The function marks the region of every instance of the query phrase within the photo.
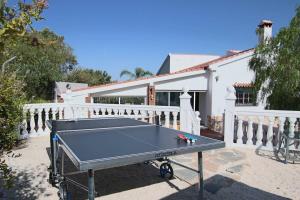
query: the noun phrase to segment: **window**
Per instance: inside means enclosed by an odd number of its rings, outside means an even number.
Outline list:
[[[129,97],[131,96],[125,97],[119,97],[107,96],[105,96],[100,97],[94,97],[94,103],[98,103],[113,104],[129,104],[140,105],[144,104],[144,97]]]
[[[170,106],[180,106],[180,97],[179,99],[180,95],[180,92],[170,92]]]
[[[156,105],[163,106],[168,106],[169,104],[169,93],[167,92],[156,92]]]
[[[248,105],[250,106],[255,104],[254,92],[252,88],[240,88],[236,87],[235,90],[236,88],[236,105]]]

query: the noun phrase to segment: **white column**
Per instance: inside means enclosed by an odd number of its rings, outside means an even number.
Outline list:
[[[138,109],[134,109],[133,111],[134,115],[134,117],[137,121],[138,117],[139,111]]]
[[[36,136],[35,123],[34,117],[35,113],[35,108],[31,108],[30,111],[30,130],[31,128],[30,132],[31,136]]]
[[[191,105],[190,106],[190,101],[191,97],[187,92],[189,91],[185,88],[183,88],[183,93],[180,97],[180,130],[186,132],[191,132],[191,124],[189,114],[190,110],[189,109]]]
[[[49,108],[51,109],[51,119],[54,120],[55,120],[55,108],[53,107]]]
[[[62,114],[63,112],[63,108],[61,107],[58,108],[59,115],[59,119],[62,119],[63,118]]]
[[[152,124],[153,123],[153,119],[154,111],[150,110],[149,112],[148,110],[149,122],[150,123]]]
[[[160,111],[155,111],[155,113],[158,117],[159,122],[158,122],[161,126],[161,116],[162,112]]]
[[[64,119],[71,119],[75,118],[76,110],[75,112],[76,108],[70,104],[72,104],[72,91],[69,89],[67,89],[64,99],[64,105],[65,103],[64,112]]]
[[[234,134],[234,124],[235,108],[235,104],[236,98],[235,91],[234,87],[230,86],[232,87],[227,87],[227,93],[225,101],[225,110],[224,129],[224,139],[226,146],[230,146],[233,144]]]
[[[195,116],[196,122],[197,123],[193,124],[193,134],[197,135],[201,135],[201,128],[200,124],[201,122],[200,113],[199,111],[195,111]]]
[[[242,139],[243,135],[243,120],[241,116],[238,116],[238,122],[237,137],[237,144],[243,144],[243,139],[242,141],[243,137]]]
[[[267,134],[267,141],[266,146],[270,149],[274,148],[273,147],[272,138],[273,140],[273,129],[274,121],[274,117],[269,117],[269,122]]]
[[[263,122],[264,118],[263,116],[259,116],[258,119],[259,120],[258,125],[257,135],[256,138],[257,138],[256,145],[258,146],[262,145],[263,133]]]
[[[177,130],[177,118],[178,112],[172,112],[173,116],[173,129]]]
[[[170,112],[168,111],[164,111],[165,119],[165,127],[169,128],[170,126]]]
[[[27,114],[28,110],[29,109],[25,108],[23,110],[23,123],[22,121],[23,127],[22,134],[22,138],[27,138],[28,136],[28,134],[27,127],[28,129],[27,124]]]
[[[284,130],[284,125],[286,118],[287,117],[279,117],[279,126],[277,136],[277,145],[279,145],[280,135],[281,134],[283,134]]]
[[[45,111],[45,128],[44,133],[46,134],[50,133],[50,130],[46,123],[49,119],[49,114],[50,108],[46,108],[44,109]]]
[[[42,114],[43,108],[38,108],[38,129],[37,133],[39,134],[43,134],[43,127]]]
[[[289,135],[287,135],[291,138],[294,138],[295,136],[295,132],[294,134],[295,130],[295,126],[296,118],[292,117],[289,117],[289,123],[290,121],[289,128]],[[290,140],[290,143],[294,142]]]
[[[251,145],[253,145],[253,139],[252,141],[253,137],[253,122],[252,117],[248,117],[248,127],[247,136],[247,140],[246,144],[250,146]]]

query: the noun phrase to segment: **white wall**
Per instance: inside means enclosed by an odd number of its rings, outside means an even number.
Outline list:
[[[253,81],[254,77],[254,72],[249,69],[249,62],[252,56],[252,52],[250,52],[234,58],[226,60],[222,62],[217,63],[211,66],[211,85],[209,88],[211,95],[211,111],[210,115],[221,115],[224,113],[225,105],[226,88],[233,85],[235,82],[244,83],[249,83]],[[217,82],[216,77],[219,77]]]
[[[133,96],[133,97],[138,96],[147,96],[147,85],[138,85],[140,86],[130,87],[119,89],[106,91],[93,94],[93,97],[100,96]]]
[[[181,91],[183,87],[185,87],[189,90],[207,90],[207,76],[204,74],[200,74],[202,75],[198,75],[181,78],[172,80],[173,81],[167,81],[154,83],[155,85],[156,90],[177,90]]]
[[[158,71],[157,74],[163,74],[175,72],[184,69],[198,65],[202,64],[209,61],[219,58],[221,56],[212,55],[192,54],[169,54],[164,61],[162,65]]]
[[[177,71],[191,67],[202,64],[203,63],[219,58],[221,56],[211,55],[192,54],[171,54],[170,57],[170,71],[171,73]]]

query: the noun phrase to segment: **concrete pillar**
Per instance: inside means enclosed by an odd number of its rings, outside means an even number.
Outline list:
[[[227,86],[227,93],[225,101],[225,111],[224,118],[225,116],[224,123],[224,139],[226,146],[231,146],[232,142],[233,144],[234,134],[234,125],[235,107],[235,103],[236,99],[235,90],[233,86],[229,86],[228,88]]]
[[[74,111],[71,104],[72,104],[72,91],[69,89],[68,88],[64,97],[64,102],[66,106],[65,105],[64,112],[64,119],[70,119],[74,118]]]
[[[148,85],[147,90],[147,104],[150,105],[155,105],[156,97],[155,92],[156,94],[155,90],[155,86],[153,84],[149,84],[151,85]]]
[[[183,93],[180,97],[180,130],[186,132],[191,132],[191,125],[192,127],[191,121],[189,115],[190,117],[190,110],[191,106],[190,101],[191,97],[188,93],[188,90],[185,88],[183,88]]]
[[[92,102],[92,98],[90,94],[86,97],[85,98],[85,103],[91,103]]]

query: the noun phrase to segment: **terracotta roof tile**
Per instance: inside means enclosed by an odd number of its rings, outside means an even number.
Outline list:
[[[251,83],[240,83],[236,82],[236,84],[235,82],[233,86],[235,87],[242,88],[249,88],[253,87],[253,84]]]

